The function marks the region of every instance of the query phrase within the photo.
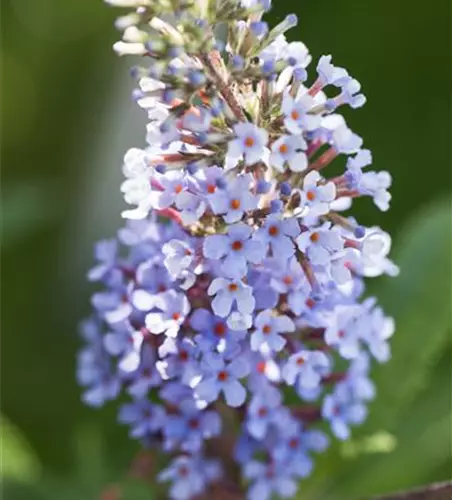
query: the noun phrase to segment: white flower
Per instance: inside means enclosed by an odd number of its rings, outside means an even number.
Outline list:
[[[122,41],[117,41],[113,46],[114,51],[120,56],[127,55],[143,55],[147,53],[147,50],[144,43],[129,43]]]
[[[228,156],[236,162],[243,158],[246,165],[251,165],[263,160],[264,156],[268,154],[268,148],[266,147],[268,140],[268,134],[266,130],[258,128],[257,126],[251,123],[238,123],[233,127],[236,138],[229,142],[228,149]]]
[[[252,288],[239,280],[233,280],[222,278],[217,278],[213,280],[208,289],[208,295],[216,295],[215,296],[212,302],[212,308],[215,314],[221,317],[227,317],[231,311],[233,305],[235,302],[238,311],[244,315],[248,315],[253,312],[255,305],[255,300],[252,293]]]
[[[284,122],[285,126],[290,133],[295,134],[299,134],[304,131],[308,131],[316,129],[320,125],[321,119],[319,116],[307,114],[315,104],[314,98],[307,93],[302,95],[295,100],[290,94],[287,89],[283,94],[282,109],[285,117]]]
[[[336,198],[336,188],[334,182],[329,182],[322,184],[318,183],[323,179],[317,171],[312,171],[304,178],[303,189],[300,193],[301,197],[301,212],[305,215],[316,216],[323,215],[329,212],[330,208],[330,203]]]
[[[282,172],[286,163],[289,167],[293,172],[300,172],[306,169],[308,162],[305,152],[307,145],[302,136],[281,136],[272,146],[272,151],[269,162],[276,169],[281,172]]]

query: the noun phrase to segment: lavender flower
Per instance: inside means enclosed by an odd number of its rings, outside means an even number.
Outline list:
[[[294,497],[300,480],[308,476],[314,466],[314,454],[326,451],[329,439],[315,426],[327,421],[334,436],[345,440],[366,415],[366,406],[376,393],[369,375],[372,360],[385,363],[390,357],[389,339],[394,332],[393,319],[386,317],[373,298],[362,299],[366,277],[397,274],[398,268],[389,260],[390,236],[378,227],[365,228],[339,211],[352,207],[354,198],[369,195],[380,210],[389,209],[391,176],[368,169],[373,157],[339,113],[343,106],[358,108],[366,102],[359,82],[344,69],[333,65],[331,56],[321,56],[314,77],[309,78],[310,53],[302,42],[287,42],[284,33],[298,22],[293,14],[271,29],[261,16],[271,8],[271,0],[220,0],[213,9],[210,1],[107,0],[110,4],[134,9],[116,22],[124,36],[113,47],[119,55],[146,55],[132,71],[138,85],[132,96],[149,120],[143,135],[148,146],[130,149],[124,156],[122,193],[130,209],[122,213],[128,221],[116,238],[99,243],[95,251],[97,263],[87,276],[103,288],[92,295],[93,315],[81,328],[85,344],[78,355],[77,380],[83,388],[83,402],[96,407],[121,396],[129,399],[119,409],[119,421],[129,426],[130,436],[175,457],[157,480],[169,483],[169,498],[187,500],[202,494],[214,499],[234,481],[228,469],[232,456],[242,472],[240,497],[255,500]],[[227,42],[216,39],[217,28],[227,26]],[[333,161],[338,162],[333,173],[328,168]]]

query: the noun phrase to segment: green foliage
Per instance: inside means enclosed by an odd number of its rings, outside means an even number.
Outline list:
[[[22,183],[14,188],[9,189],[6,196],[2,199],[2,246],[13,247],[21,242],[21,239],[29,237],[34,232],[41,230],[56,219],[56,213],[52,212],[48,197],[50,186],[46,186],[41,181],[36,183],[27,185]]]
[[[154,500],[154,496],[148,483],[142,481],[129,479],[121,484],[121,491],[122,495],[121,500]]]
[[[40,473],[41,465],[30,445],[19,429],[12,424],[5,416],[2,416],[0,422],[1,444],[1,456],[0,472],[2,478],[16,480],[25,483],[32,483],[36,481]]]
[[[451,229],[450,202],[447,200],[431,206],[414,216],[400,239],[394,257],[401,267],[401,275],[393,281],[388,280],[377,293],[378,298],[387,313],[395,317],[397,324],[397,333],[392,340],[393,355],[391,361],[375,370],[374,376],[379,392],[379,398],[384,400],[386,406],[374,405],[368,426],[391,426],[401,412],[426,385],[430,370],[440,355],[452,343],[449,335],[451,307]]]

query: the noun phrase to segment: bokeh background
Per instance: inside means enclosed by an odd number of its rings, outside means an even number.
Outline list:
[[[1,2],[2,158],[2,347],[1,351],[2,453],[3,493],[8,500],[98,499],[111,483],[124,484],[124,499],[153,498],[124,479],[131,460],[138,448],[115,422],[114,406],[98,412],[83,408],[74,379],[77,323],[89,310],[90,288],[85,281],[95,240],[111,236],[121,223],[120,166],[125,149],[143,144],[144,115],[128,99],[133,85],[126,68],[129,62],[116,58],[110,48],[118,36],[112,25],[116,12],[96,0],[5,0]],[[389,170],[394,178],[392,211],[380,214],[367,199],[355,205],[363,223],[381,225],[394,235],[394,257],[403,272],[396,280],[379,280],[371,289],[397,321],[393,361],[374,371],[380,394],[371,407],[369,421],[346,444],[335,444],[330,453],[320,459],[315,475],[305,482],[298,499],[357,499],[447,478],[451,471],[451,344],[450,189],[451,152],[449,1],[393,0],[288,0],[276,2],[268,21],[275,23],[291,10],[299,14],[300,26],[289,37],[302,39],[316,56],[332,53],[336,63],[346,67],[363,85],[369,104],[346,117],[373,151],[376,167]]]

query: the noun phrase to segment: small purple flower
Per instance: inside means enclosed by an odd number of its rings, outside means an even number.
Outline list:
[[[163,175],[158,174],[154,175],[156,180],[161,186],[163,190],[155,191],[157,199],[156,204],[156,208],[162,209],[170,207],[172,204],[177,203],[178,199],[188,188],[188,184],[187,179],[184,173],[176,170],[167,172]]]
[[[295,494],[298,488],[297,481],[293,476],[292,472],[282,463],[274,463],[266,464],[256,461],[249,461],[244,468],[244,474],[246,478],[252,481],[247,497],[248,500],[270,500],[275,494],[282,498],[292,498]]]
[[[99,264],[90,270],[88,274],[88,279],[91,281],[99,281],[109,274],[109,272],[113,270],[116,264],[117,254],[117,240],[105,240],[98,243],[95,248],[95,254],[96,258],[99,262]]]
[[[159,405],[154,404],[147,400],[137,400],[133,402],[125,404],[121,406],[118,417],[119,422],[131,425],[130,435],[131,437],[141,439],[155,434],[160,431],[164,424],[166,417],[166,411]]]
[[[393,319],[384,315],[383,310],[379,307],[375,307],[365,317],[361,318],[361,325],[362,337],[367,344],[372,355],[380,362],[387,362],[390,357],[390,349],[388,341],[394,333],[395,329],[395,325]]]
[[[237,162],[243,159],[246,165],[251,165],[260,161],[263,161],[263,157],[267,155],[268,157],[268,148],[266,147],[268,140],[268,134],[266,130],[258,128],[257,126],[251,123],[238,123],[233,128],[236,138],[229,142],[228,151],[228,157],[226,163],[231,165],[231,168],[236,166]]]
[[[277,421],[280,416],[281,404],[282,398],[280,392],[275,388],[271,387],[261,393],[260,393],[253,397],[248,406],[246,425],[247,430],[251,436],[260,440],[264,438],[267,433],[270,426]]]
[[[195,255],[195,251],[189,242],[174,239],[163,245],[162,251],[165,256],[164,264],[172,278],[177,278],[181,276],[184,270],[188,269],[194,261]]]
[[[188,456],[184,455],[176,458],[171,462],[170,466],[163,470],[158,476],[158,482],[165,482],[171,481],[170,496],[172,500],[189,500],[202,493],[208,484],[220,477],[221,471],[218,462],[205,460],[200,455]]]
[[[307,148],[307,144],[302,136],[283,136],[274,142],[271,149],[272,153],[269,161],[272,167],[273,167],[280,172],[284,172],[284,166],[287,164],[292,172],[300,172],[306,169],[308,162],[306,155],[304,152]]]
[[[285,47],[283,51],[284,57],[288,64],[294,68],[306,68],[309,64],[313,58],[309,55],[309,51],[305,44],[301,42],[292,42]]]
[[[318,127],[321,121],[320,117],[307,113],[314,107],[315,101],[307,92],[296,99],[291,96],[289,92],[285,91],[283,95],[282,108],[285,118],[284,123],[287,130],[292,134],[300,134],[306,131],[313,130]]]
[[[182,191],[177,197],[176,206],[179,211],[182,222],[187,225],[196,223],[203,215],[206,209],[206,205],[204,201],[196,194],[186,191]]]
[[[306,301],[309,297],[311,293],[311,287],[307,280],[306,276],[296,258],[293,257],[288,260],[284,260],[276,258],[267,261],[268,266],[271,270],[271,287],[281,294],[286,294],[288,304],[293,313],[300,315],[306,306]]]
[[[330,265],[330,274],[333,279],[337,284],[342,285],[347,283],[351,281],[353,277],[352,271],[359,266],[359,259],[356,253],[353,250],[349,249],[342,252],[337,253],[331,260]]]
[[[376,391],[374,383],[369,379],[370,363],[370,357],[363,352],[360,356],[351,362],[347,375],[342,384],[347,387],[354,399],[364,401],[370,401],[375,397]]]
[[[325,138],[334,148],[338,153],[349,154],[357,153],[361,148],[363,144],[362,138],[353,132],[347,125],[341,115],[333,114],[322,118],[322,128],[325,133]]]
[[[323,226],[316,228],[311,228],[301,233],[296,239],[297,246],[308,258],[313,265],[325,266],[330,263],[332,253],[342,250],[344,246],[344,241],[339,232],[330,230],[330,224],[326,222]]]
[[[217,316],[224,317],[228,316],[234,304],[239,312],[244,315],[249,315],[253,312],[255,305],[255,300],[252,292],[252,288],[241,281],[232,280],[224,278],[216,278],[210,285],[208,289],[208,294],[211,296],[216,295],[212,301],[212,309]]]
[[[226,276],[238,279],[246,274],[248,261],[254,264],[260,263],[263,259],[264,255],[264,247],[261,242],[251,238],[253,231],[251,227],[243,223],[238,223],[233,225],[229,226],[227,235],[218,235],[207,236],[204,241],[203,251],[206,258],[218,260],[222,260],[222,268]]]
[[[199,346],[201,342],[210,350],[215,349],[224,355],[229,352],[236,351],[239,347],[238,343],[246,338],[246,331],[239,331],[230,329],[225,319],[217,316],[205,309],[199,308],[194,311],[190,318],[190,326],[200,334],[194,338]]]
[[[200,371],[197,359],[198,349],[192,339],[184,338],[180,342],[168,336],[166,340],[159,350],[159,354],[162,359],[157,362],[157,369],[161,377],[165,380],[173,379],[178,377],[182,383],[190,385],[193,379],[199,376]]]
[[[330,422],[331,428],[335,436],[342,440],[348,439],[350,435],[350,431],[349,426],[359,424],[364,420],[367,414],[367,408],[358,400],[354,400],[347,386],[342,384],[337,386],[333,393],[325,397],[322,409],[322,416]]]
[[[89,388],[84,393],[82,397],[85,404],[94,407],[101,407],[105,402],[113,400],[117,398],[120,392],[121,387],[119,379],[112,374],[106,375],[103,371],[99,371],[98,376],[98,380],[91,384]]]
[[[156,334],[164,333],[169,337],[176,337],[182,324],[190,310],[190,305],[185,294],[175,292],[174,290],[170,290],[156,298],[155,305],[162,312],[151,312],[146,315],[146,326],[151,333]]]
[[[77,375],[77,379],[80,385],[87,388],[82,395],[82,399],[85,404],[94,407],[101,407],[107,401],[115,399],[119,394],[121,387],[119,379],[112,369],[111,365],[103,346],[103,338],[101,334],[100,326],[95,320],[89,320],[82,323],[81,328],[81,332],[88,345],[83,348],[78,354]]]
[[[228,406],[235,407],[241,406],[245,402],[246,396],[246,390],[238,380],[249,374],[250,370],[249,364],[244,356],[235,358],[231,363],[226,364],[222,357],[214,355],[206,356],[203,361],[203,367],[206,373],[194,390],[197,397],[209,403],[217,400],[221,391],[224,393],[225,399]]]
[[[92,297],[92,304],[99,312],[103,317],[107,323],[113,325],[121,323],[129,318],[133,310],[132,306],[129,301],[129,290],[122,287],[109,291],[95,293]]]
[[[333,84],[338,81],[348,76],[347,70],[335,66],[331,63],[332,57],[331,55],[325,56],[325,55],[320,57],[317,67],[320,81],[323,87],[328,84]]]
[[[347,77],[340,81],[340,86],[342,90],[341,94],[338,96],[337,101],[340,103],[347,103],[354,109],[362,107],[366,102],[366,98],[363,94],[359,93],[361,89],[361,85],[355,78]]]
[[[219,190],[207,196],[210,205],[214,214],[222,214],[225,221],[229,224],[237,222],[243,218],[244,213],[257,208],[257,198],[250,191],[251,176],[245,174],[229,182],[226,189]]]
[[[131,374],[127,378],[128,385],[127,392],[133,397],[139,399],[145,398],[149,392],[151,388],[157,387],[162,383],[162,379],[156,368],[156,359],[155,352],[152,347],[145,345],[142,350],[141,355],[141,361],[139,367]]]
[[[288,317],[284,315],[277,316],[273,315],[271,310],[266,310],[259,313],[256,317],[254,322],[255,326],[255,330],[251,335],[251,349],[255,351],[259,350],[264,353],[278,352],[282,350],[286,343],[286,341],[280,334],[290,333],[295,331],[295,326],[292,320]]]
[[[303,215],[318,216],[326,214],[330,209],[329,204],[333,202],[336,196],[336,189],[333,182],[319,183],[322,179],[320,175],[317,171],[310,171],[303,180],[303,189],[300,193],[301,197],[301,206]]]
[[[206,108],[201,108],[200,113],[185,113],[183,120],[183,127],[197,133],[206,132],[209,130],[212,117]]]
[[[358,357],[361,351],[360,344],[360,335],[358,319],[363,312],[361,306],[348,307],[344,306],[337,309],[335,321],[326,328],[324,336],[326,344],[338,350],[341,356],[346,359],[354,359]]]
[[[216,194],[217,190],[221,190],[224,183],[224,169],[217,166],[212,167],[198,170],[193,177],[196,183],[198,190],[204,195],[211,195]]]
[[[173,450],[179,447],[183,451],[191,453],[195,453],[200,451],[204,440],[217,436],[221,430],[221,420],[218,414],[213,411],[202,411],[198,409],[193,401],[189,400],[181,403],[178,414],[169,415],[164,425],[163,432],[165,439],[164,446],[166,450]]]
[[[271,214],[266,218],[263,226],[257,232],[256,237],[263,242],[267,249],[271,248],[273,256],[279,259],[287,259],[294,255],[295,251],[293,240],[296,237],[300,234],[300,227],[297,218],[288,218],[284,219],[277,214]]]
[[[282,375],[285,381],[290,385],[296,384],[299,389],[314,389],[318,387],[321,382],[322,377],[328,374],[330,370],[330,363],[326,355],[320,351],[313,351],[303,350],[295,354],[291,355],[282,370]]]
[[[124,372],[131,372],[137,369],[140,363],[141,349],[143,342],[143,336],[141,332],[133,330],[129,324],[124,322],[119,324],[113,331],[106,333],[103,338],[105,350],[111,355],[119,357],[118,368]]]

